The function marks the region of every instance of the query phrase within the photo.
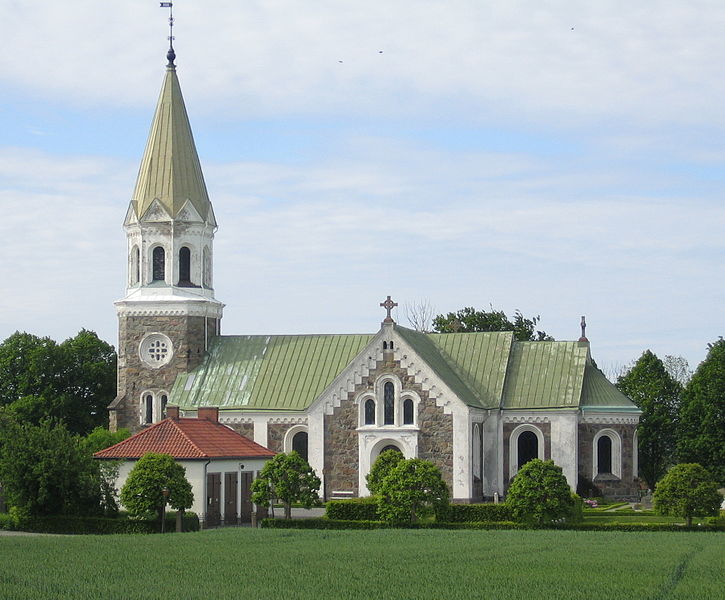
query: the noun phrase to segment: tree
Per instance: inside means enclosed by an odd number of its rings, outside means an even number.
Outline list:
[[[378,513],[383,520],[397,525],[416,522],[423,516],[438,510],[447,505],[449,498],[449,491],[441,475],[439,468],[429,461],[414,458],[399,461],[381,481],[378,491]]]
[[[695,462],[704,466],[715,478],[720,485],[725,485],[725,340],[721,339],[709,345],[709,351],[705,360],[701,363],[683,391],[679,415],[677,451],[678,459],[683,462]]]
[[[576,508],[576,500],[560,467],[551,460],[543,461],[539,459],[532,459],[522,466],[513,479],[507,494],[506,503],[511,509],[514,520],[533,525],[540,525],[572,517]]]
[[[434,309],[428,300],[415,301],[410,304],[406,303],[405,308],[406,317],[411,327],[416,331],[427,332],[431,330],[433,318],[435,313]]]
[[[107,423],[106,406],[115,394],[116,356],[113,347],[98,338],[95,333],[82,329],[78,334],[59,345],[50,339],[17,332],[0,344],[0,406],[7,406],[18,419],[38,425],[43,419],[51,418],[64,422],[71,433],[86,434],[95,427]]]
[[[170,505],[173,509],[182,511],[191,507],[193,503],[193,494],[191,485],[186,478],[185,468],[174,461],[173,457],[167,454],[154,453],[148,452],[141,457],[131,471],[121,491],[120,499],[123,505],[131,515],[143,516],[156,511],[160,524],[166,504]]]
[[[654,506],[656,511],[661,514],[681,517],[686,519],[686,526],[692,526],[692,516],[715,516],[719,513],[722,497],[718,491],[716,482],[710,473],[700,465],[695,463],[686,463],[673,466],[662,479],[658,482],[654,492]]]
[[[102,482],[98,466],[84,449],[79,438],[71,434],[63,424],[55,423],[47,419],[36,425],[18,422],[6,414],[0,413],[0,477],[8,505],[27,515],[42,515],[96,513],[100,511]]]
[[[554,340],[545,331],[535,330],[540,320],[539,315],[528,319],[519,310],[515,311],[513,321],[509,320],[505,313],[492,307],[490,311],[478,310],[472,307],[466,307],[455,312],[451,312],[446,315],[438,315],[433,320],[434,331],[441,333],[466,332],[513,331],[515,339],[521,341],[541,341]]]
[[[131,434],[129,430],[124,428],[119,429],[114,433],[102,427],[96,427],[93,431],[83,438],[81,443],[88,454],[92,455],[99,451],[107,448],[128,438]]]
[[[280,453],[266,463],[252,485],[252,500],[256,505],[268,506],[273,499],[278,499],[284,504],[285,518],[291,519],[291,503],[301,503],[306,509],[319,504],[319,489],[322,482],[307,462],[295,450],[287,454]]]
[[[366,476],[367,487],[371,495],[375,495],[379,494],[381,484],[383,480],[398,463],[405,459],[399,450],[394,449],[390,449],[381,453],[376,460],[371,468],[370,472]]]
[[[617,387],[630,398],[643,411],[637,428],[639,460],[639,472],[651,489],[656,483],[673,463],[676,440],[676,422],[682,388],[681,384],[670,375],[662,361],[648,349],[642,355],[627,373],[618,378]]]

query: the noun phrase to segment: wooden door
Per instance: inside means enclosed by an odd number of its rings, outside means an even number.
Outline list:
[[[219,526],[221,518],[220,504],[221,494],[221,473],[207,473],[207,497],[205,523],[206,526]]]
[[[224,521],[225,525],[237,525],[237,496],[238,476],[238,472],[227,472],[224,475],[225,486],[224,484]]]
[[[251,489],[253,473],[248,471],[248,472],[241,472],[241,486],[240,509],[240,519],[242,523],[247,523],[251,522],[252,505],[251,496]]]

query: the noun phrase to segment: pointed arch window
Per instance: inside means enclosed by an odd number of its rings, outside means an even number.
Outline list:
[[[369,399],[365,402],[364,409],[364,425],[375,425],[375,415],[376,409],[375,402],[373,399]]]
[[[153,249],[152,256],[152,281],[165,281],[165,252],[163,246],[158,246]]]
[[[179,249],[179,286],[191,286],[191,250],[185,246]]]
[[[393,425],[395,422],[395,392],[393,383],[388,381],[384,386],[384,425]]]

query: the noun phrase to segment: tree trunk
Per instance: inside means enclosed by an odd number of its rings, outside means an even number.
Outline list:
[[[289,502],[284,502],[284,509],[285,519],[291,519],[291,503]]]
[[[686,517],[686,525],[688,528],[692,526],[692,515],[690,514],[689,513]]]

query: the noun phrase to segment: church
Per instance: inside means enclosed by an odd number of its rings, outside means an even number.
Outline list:
[[[109,405],[111,429],[125,427],[136,433],[165,419],[167,413],[189,418],[214,408],[220,422],[272,452],[299,451],[322,479],[321,495],[326,499],[368,495],[365,476],[381,451],[390,448],[437,464],[456,502],[473,502],[505,496],[510,480],[524,463],[532,458],[551,459],[560,466],[572,488],[592,482],[605,495],[618,498],[638,497],[636,425],[641,411],[596,369],[583,326],[578,341],[517,342],[511,332],[428,334],[401,326],[390,316],[395,303],[389,295],[381,304],[382,323],[370,334],[290,335],[221,335],[222,303],[214,296],[213,241],[218,224],[208,195],[178,79],[172,48],[133,195],[123,223],[127,238],[128,265],[125,297],[115,303],[119,322],[117,398]]]

